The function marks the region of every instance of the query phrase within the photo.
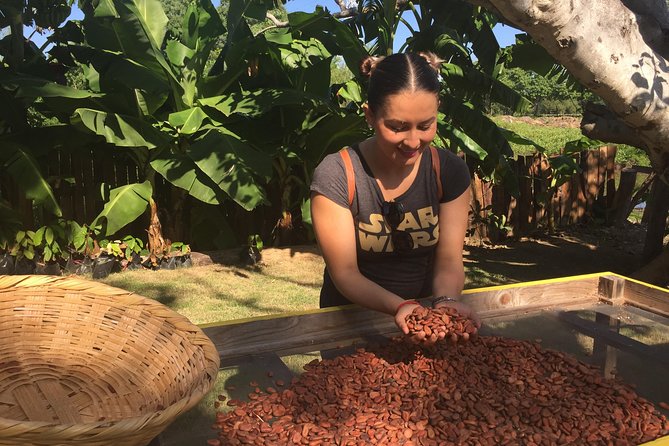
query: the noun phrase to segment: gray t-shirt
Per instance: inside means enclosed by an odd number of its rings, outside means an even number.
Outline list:
[[[464,161],[450,151],[438,149],[443,193],[440,201],[438,194],[438,188],[431,158],[431,151],[427,150],[423,153],[417,175],[409,189],[394,200],[403,204],[405,215],[397,229],[411,233],[415,247],[407,253],[400,254],[393,252],[389,226],[385,223],[382,211],[383,195],[371,171],[361,155],[358,147],[354,146],[349,152],[355,176],[355,195],[351,207],[348,202],[348,189],[345,168],[341,155],[337,153],[326,156],[316,169],[311,185],[311,191],[322,195],[343,207],[350,208],[356,225],[356,245],[358,268],[364,276],[388,290],[406,299],[425,297],[432,294],[433,261],[434,253],[439,237],[439,203],[448,202],[460,196],[470,185],[469,169]],[[337,290],[328,273],[326,267],[320,299],[321,308],[352,303]]]

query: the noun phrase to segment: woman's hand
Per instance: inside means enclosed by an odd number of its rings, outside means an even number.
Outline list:
[[[441,308],[448,307],[453,308],[460,314],[474,321],[474,323],[477,329],[481,327],[481,322],[480,318],[476,312],[468,305],[462,302],[452,301],[446,301],[435,304],[433,308]]]
[[[409,329],[406,320],[407,316],[411,314],[415,308],[422,306],[416,301],[405,301],[400,304],[397,309],[395,315],[395,323],[399,328],[405,335],[409,334]]]

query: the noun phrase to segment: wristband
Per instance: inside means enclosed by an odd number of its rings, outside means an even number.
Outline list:
[[[405,301],[399,304],[396,309],[395,314],[397,314],[402,307],[409,304],[416,305],[421,305],[415,300],[405,300]]]
[[[441,296],[434,298],[432,301],[432,307],[434,308],[437,304],[447,302],[459,302],[459,300],[455,298],[447,296]]]

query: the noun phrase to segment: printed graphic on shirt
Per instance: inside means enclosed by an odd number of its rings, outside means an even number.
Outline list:
[[[431,206],[428,206],[412,212],[406,212],[403,221],[398,225],[397,230],[407,232],[410,234],[413,240],[414,249],[421,247],[428,247],[438,243],[439,235],[438,215],[435,215]],[[370,223],[359,222],[358,227],[359,243],[362,250],[372,252],[393,252],[393,245],[391,239],[391,229],[381,214],[370,214]]]

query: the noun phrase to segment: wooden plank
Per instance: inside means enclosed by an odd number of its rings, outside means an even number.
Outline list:
[[[607,167],[608,159],[608,146],[603,146],[599,148],[598,154],[597,175],[597,191],[596,200],[600,202],[604,201],[606,178]]]
[[[665,326],[669,326],[669,318],[631,305],[614,306],[604,305],[599,305],[593,310],[597,312],[608,315],[612,317],[620,318],[630,314],[646,319],[653,323]]]
[[[572,207],[572,192],[571,190],[572,182],[568,181],[559,187],[560,202],[559,207],[559,214],[558,225],[561,226],[565,225],[569,223],[569,218]]]
[[[471,199],[471,208],[473,213],[474,235],[474,239],[478,241],[484,240],[487,236],[486,226],[484,222],[486,215],[486,211],[483,210],[484,206],[484,199],[482,193],[483,182],[476,173],[472,176],[471,185],[472,194]]]
[[[594,337],[593,346],[593,360],[597,363],[599,363],[604,375],[608,380],[614,377],[617,363],[617,351],[613,346],[609,345],[600,337]],[[596,324],[609,327],[609,329],[619,334],[620,326],[620,320],[607,314],[596,312],[595,317]]]
[[[532,176],[533,174],[533,196],[534,214],[533,227],[535,228],[541,224],[552,227],[552,218],[549,216],[552,209],[552,197],[548,197],[547,190],[549,165],[545,157],[538,153],[534,158]],[[550,224],[548,220],[551,220]]]
[[[363,338],[389,334],[395,335],[399,333],[392,316],[352,305],[300,313],[228,322],[203,326],[203,332],[212,339],[222,358],[227,361],[253,353],[275,352],[279,353],[285,350],[315,347],[328,342],[345,341],[354,338]],[[591,304],[599,300],[598,289],[599,275],[588,275],[577,279],[540,281],[530,284],[520,284],[476,290],[468,290],[463,293],[463,300],[479,313],[482,319],[513,315],[559,306]]]
[[[608,325],[600,325],[595,322],[584,319],[571,312],[561,312],[558,316],[560,319],[573,326],[583,333],[591,337],[600,339],[605,343],[621,350],[627,351],[636,355],[649,358],[662,366],[669,367],[669,355],[663,354],[659,354],[667,347],[657,346],[649,346],[640,342],[610,330]]]
[[[598,291],[602,300],[613,305],[622,305],[624,302],[624,291],[625,279],[618,276],[601,276],[599,282]]]
[[[518,159],[518,178],[520,194],[518,201],[518,226],[521,234],[527,234],[531,228],[532,200],[533,200],[531,187],[532,183],[530,177],[530,167],[531,157],[519,156]]]
[[[508,211],[510,202],[510,195],[505,192],[504,187],[500,184],[496,184],[492,186],[492,214],[499,216],[505,216],[508,222],[509,215]],[[491,241],[494,243],[499,241],[503,238],[502,233],[498,228],[492,227],[489,236]]]
[[[94,198],[93,207],[97,212],[92,215],[91,222],[103,208],[105,202],[102,197],[100,192],[101,188],[100,187],[101,183],[106,182],[104,175],[105,164],[109,163],[109,156],[104,155],[109,148],[105,145],[102,145],[92,150],[93,164],[91,180],[91,184],[93,185],[92,193]]]
[[[615,212],[614,221],[617,226],[623,225],[626,221],[628,216],[631,211],[630,204],[634,191],[637,173],[636,170],[626,168],[621,171],[620,183],[615,198],[613,208],[614,206]]]
[[[568,222],[572,224],[580,222],[581,219],[585,212],[585,198],[582,187],[582,175],[575,174],[571,178],[570,183],[570,195],[569,199],[570,205]],[[580,154],[575,154],[575,162],[580,165],[585,173],[586,169],[582,162]]]
[[[585,155],[584,178],[585,212],[591,214],[593,206],[598,194],[599,157],[599,150],[588,150]]]
[[[606,167],[606,204],[607,210],[611,210],[614,204],[615,196],[616,192],[615,179],[616,176],[615,159],[617,152],[617,146],[613,145],[609,145],[607,150]]]
[[[669,291],[661,288],[628,278],[626,278],[624,290],[625,303],[631,305],[665,316],[669,317]]]
[[[59,185],[58,187],[60,204],[64,219],[69,220],[75,220],[75,210],[73,189],[73,185],[69,182],[65,180],[73,177],[72,170],[72,161],[70,153],[62,150],[58,150],[59,162],[59,172],[58,176],[59,180]]]

